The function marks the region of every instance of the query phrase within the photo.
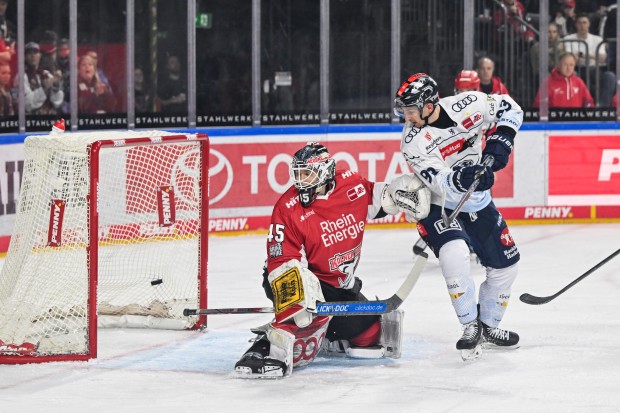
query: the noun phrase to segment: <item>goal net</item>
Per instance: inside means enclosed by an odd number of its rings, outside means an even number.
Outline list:
[[[122,131],[39,136],[28,137],[24,143],[25,159],[17,215],[8,253],[0,277],[0,363],[20,363],[59,360],[85,360],[97,356],[97,321],[102,325],[192,329],[202,327],[205,317],[184,317],[183,308],[206,307],[207,242],[208,218],[208,138],[204,135],[182,135],[157,131],[134,132]]]

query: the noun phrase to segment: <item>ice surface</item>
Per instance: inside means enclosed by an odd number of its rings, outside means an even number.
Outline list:
[[[519,332],[522,348],[511,351],[485,351],[481,360],[464,364],[454,346],[461,333],[436,259],[432,256],[418,283],[405,303],[404,352],[400,360],[360,360],[320,357],[308,367],[294,371],[292,376],[283,380],[238,380],[231,376],[232,367],[249,345],[249,328],[270,321],[270,314],[210,316],[207,332],[125,330],[100,330],[99,359],[88,362],[71,362],[16,366],[0,365],[0,412],[82,412],[341,412],[620,412],[620,257],[613,260],[555,300],[540,307],[523,304],[517,298],[524,292],[542,296],[551,295],[619,248],[620,223],[588,225],[516,226],[510,228],[522,254],[520,269],[502,327]],[[209,286],[209,307],[270,306],[260,287],[264,253],[264,236],[210,237]],[[365,295],[385,298],[398,288],[413,263],[411,248],[418,237],[413,229],[368,230],[357,275],[363,279]],[[477,286],[483,280],[483,269],[472,262]]]

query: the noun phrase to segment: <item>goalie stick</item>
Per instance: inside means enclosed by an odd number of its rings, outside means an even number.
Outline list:
[[[527,304],[535,305],[539,305],[547,303],[554,299],[582,280],[602,266],[612,259],[620,253],[620,248],[613,253],[576,279],[553,295],[544,297],[540,297],[525,293],[519,297],[521,301]]]
[[[408,296],[419,278],[422,272],[429,255],[425,252],[421,252],[403,283],[393,296],[385,300],[361,301],[335,302],[318,302],[314,313],[318,315],[331,316],[370,315],[375,315],[387,313],[397,309]],[[210,309],[184,309],[183,316],[201,315],[232,314],[273,313],[273,307],[251,307],[249,308],[232,308]]]
[[[464,205],[478,186],[480,182],[480,176],[484,173],[483,169],[477,176],[450,215],[451,216],[447,216],[442,206],[442,218],[444,223],[448,228],[462,209]],[[491,155],[486,155],[484,161],[483,159],[482,165],[487,166],[492,166],[494,162],[494,157]]]

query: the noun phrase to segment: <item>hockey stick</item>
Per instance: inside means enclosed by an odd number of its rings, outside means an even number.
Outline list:
[[[553,295],[545,297],[540,297],[525,293],[519,297],[521,301],[527,304],[535,305],[539,305],[547,303],[554,299],[582,280],[602,266],[619,254],[620,254],[620,248],[613,253],[576,279]]]
[[[413,267],[396,293],[386,300],[362,301],[334,302],[321,302],[317,303],[316,311],[312,311],[318,315],[331,316],[370,315],[377,315],[391,312],[399,307],[408,296],[419,278],[422,272],[429,255],[425,252],[421,252]],[[183,314],[185,316],[199,315],[232,314],[273,313],[274,309],[271,307],[255,307],[253,308],[233,308],[211,309],[184,309]]]
[[[470,186],[457,205],[449,217],[442,208],[442,218],[445,225],[449,227],[456,217],[460,212],[467,201],[478,186],[480,182],[480,178],[484,173],[484,169],[477,174],[475,179]],[[487,166],[492,166],[494,162],[494,157],[491,155],[486,155],[484,161],[483,159],[482,165]]]

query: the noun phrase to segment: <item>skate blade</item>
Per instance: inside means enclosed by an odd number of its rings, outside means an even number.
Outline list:
[[[482,346],[483,345],[479,344],[473,349],[469,349],[461,350],[461,356],[462,360],[467,362],[474,361],[481,357],[482,355]]]
[[[499,351],[503,351],[514,350],[520,348],[520,343],[510,346],[500,346],[490,342],[483,342],[482,347],[486,350]]]
[[[234,377],[240,379],[280,379],[284,377],[281,369],[268,371],[263,373],[252,373],[251,369],[246,367],[236,367],[234,371]]]

